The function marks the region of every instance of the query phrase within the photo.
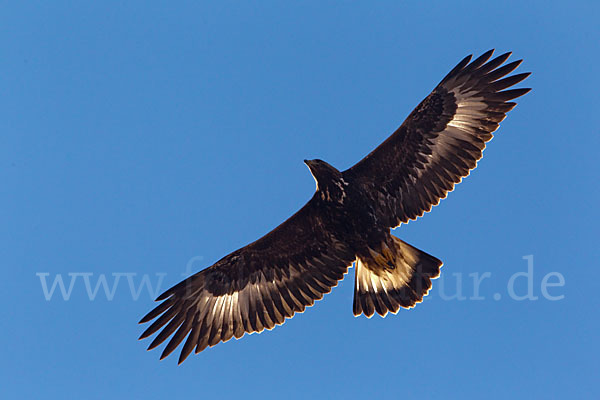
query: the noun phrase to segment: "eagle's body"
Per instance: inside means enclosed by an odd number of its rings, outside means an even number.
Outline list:
[[[353,314],[358,315],[364,312],[369,318],[376,311],[383,316],[389,311],[396,313],[400,306],[410,307],[420,300],[431,286],[430,279],[438,276],[442,262],[392,236],[389,227],[380,212],[382,205],[378,196],[373,196],[369,181],[365,181],[351,169],[342,173],[322,160],[306,161],[317,183],[317,189],[311,201],[319,211],[316,218],[326,231],[339,233],[341,242],[346,244],[357,259],[356,286],[357,294],[354,299]],[[385,292],[387,296],[378,296],[379,291]],[[411,266],[418,270],[408,272]]]
[[[376,312],[383,316],[389,311],[395,313],[402,307],[409,308],[420,302],[431,286],[431,280],[440,274],[441,261],[391,235],[390,230],[429,211],[472,170],[499,123],[516,104],[509,101],[526,93],[529,89],[503,90],[527,78],[528,73],[503,77],[518,67],[520,60],[503,65],[511,53],[499,56],[489,62],[492,50],[470,63],[470,56],[461,61],[418,106],[392,136],[352,168],[342,172],[321,160],[305,161],[317,183],[317,190],[311,200],[294,215],[262,238],[226,256],[210,267],[192,276],[166,291],[157,300],[163,302],[143,318],[141,323],[156,319],[140,338],[145,338],[162,329],[149,348],[153,349],[173,334],[161,357],[166,357],[185,339],[179,362],[183,361],[193,350],[197,352],[245,333],[271,329],[318,300],[341,280],[351,264],[356,260],[354,314],[371,316]]]

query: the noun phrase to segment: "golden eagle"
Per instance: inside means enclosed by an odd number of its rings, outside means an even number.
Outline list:
[[[522,60],[504,64],[512,53],[506,53],[491,60],[492,49],[470,63],[472,55],[464,58],[412,112],[400,127],[383,143],[357,164],[343,172],[321,160],[304,160],[317,183],[316,192],[309,202],[290,218],[260,239],[234,252],[164,292],[156,300],[162,302],[139,321],[145,323],[157,318],[139,338],[145,338],[162,329],[150,345],[149,350],[155,348],[172,335],[160,358],[167,356],[186,338],[179,359],[180,364],[194,349],[197,354],[209,346],[251,333],[273,328],[320,299],[343,278],[351,264],[356,261],[353,315],[396,313],[400,307],[409,308],[421,301],[431,287],[431,279],[439,277],[441,261],[391,235],[390,230],[429,211],[474,168],[492,134],[516,103],[509,101],[527,93],[530,89],[507,89],[529,77],[529,72],[504,77],[515,70]]]

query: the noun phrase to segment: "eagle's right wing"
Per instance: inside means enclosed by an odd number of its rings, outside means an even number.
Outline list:
[[[505,77],[520,64],[520,60],[503,65],[511,53],[503,54],[488,62],[494,50],[490,50],[470,63],[471,55],[462,60],[412,112],[394,134],[361,161],[343,174],[363,184],[379,213],[378,218],[391,228],[418,217],[429,211],[471,171],[481,157],[485,145],[506,115],[516,104],[511,100],[527,93],[531,89],[517,89],[505,90],[525,79],[530,73],[523,73]]]
[[[162,303],[140,320],[140,324],[157,318],[139,338],[145,338],[162,329],[150,345],[149,350],[154,348],[173,335],[162,354],[161,359],[167,356],[187,337],[179,359],[180,364],[195,349],[196,353],[233,337],[240,338],[247,332],[259,332],[281,324],[297,312],[301,312],[331,290],[343,276],[355,258],[355,254],[321,223],[320,208],[312,199],[293,216],[262,238],[228,255],[210,267],[190,277],[166,291],[156,299]]]

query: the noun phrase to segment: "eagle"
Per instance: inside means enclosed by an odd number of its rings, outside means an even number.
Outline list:
[[[529,88],[508,89],[529,77],[530,73],[511,74],[523,60],[507,62],[510,52],[491,59],[494,49],[471,61],[472,55],[467,56],[453,68],[389,138],[354,166],[342,172],[323,160],[304,160],[317,184],[315,194],[299,211],[263,237],[227,255],[211,266],[191,276],[167,290],[155,300],[161,303],[141,319],[140,324],[155,320],[139,337],[144,339],[160,331],[147,349],[152,350],[171,337],[161,356],[161,360],[169,355],[185,340],[179,358],[181,364],[189,355],[249,333],[270,330],[323,297],[343,278],[351,265],[355,262],[355,278],[353,312],[355,316],[394,313],[400,309],[413,307],[423,299],[440,273],[441,261],[392,235],[391,230],[428,212],[474,169],[493,133],[516,103],[511,101],[527,93]]]

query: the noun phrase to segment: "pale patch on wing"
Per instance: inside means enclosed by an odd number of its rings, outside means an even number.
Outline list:
[[[470,64],[465,64],[449,74],[432,94],[432,105],[438,99],[444,99],[444,112],[438,116],[432,113],[434,106],[429,107],[426,100],[417,108],[422,113],[419,118],[443,119],[453,102],[455,107],[449,120],[439,132],[432,131],[424,134],[422,143],[415,143],[418,155],[417,160],[408,171],[405,178],[406,187],[400,189],[403,195],[392,194],[391,203],[400,199],[399,218],[391,227],[396,227],[428,212],[452,191],[477,165],[482,156],[487,142],[493,137],[492,133],[499,128],[499,124],[517,103],[507,101],[527,93],[530,89],[517,89],[501,91],[525,79],[530,73],[519,74],[500,79],[511,72],[520,64],[521,60],[510,63],[498,68],[508,58],[509,54],[502,55],[485,64],[493,52],[489,52]],[[419,126],[416,121],[412,126],[409,118],[405,123],[409,130]],[[449,100],[444,94],[451,95]],[[419,150],[419,145],[426,148]]]
[[[261,332],[282,324],[296,313],[301,313],[334,288],[347,272],[351,262],[344,266],[331,255],[324,253],[317,257],[309,258],[302,262],[296,263],[289,262],[286,267],[277,271],[271,279],[267,278],[263,269],[258,269],[241,290],[235,290],[219,295],[212,294],[203,281],[199,281],[201,286],[189,291],[184,284],[179,289],[170,291],[175,301],[168,297],[163,299],[166,304],[172,304],[173,313],[168,308],[161,317],[142,334],[141,338],[147,337],[162,328],[161,332],[151,344],[149,349],[156,347],[172,334],[175,329],[180,328],[167,345],[160,359],[170,354],[189,332],[180,357],[180,363],[188,356],[194,347],[196,353],[232,338],[240,339],[245,333]],[[332,241],[331,247],[340,251],[346,250],[342,242]],[[152,310],[143,322],[158,314]]]

